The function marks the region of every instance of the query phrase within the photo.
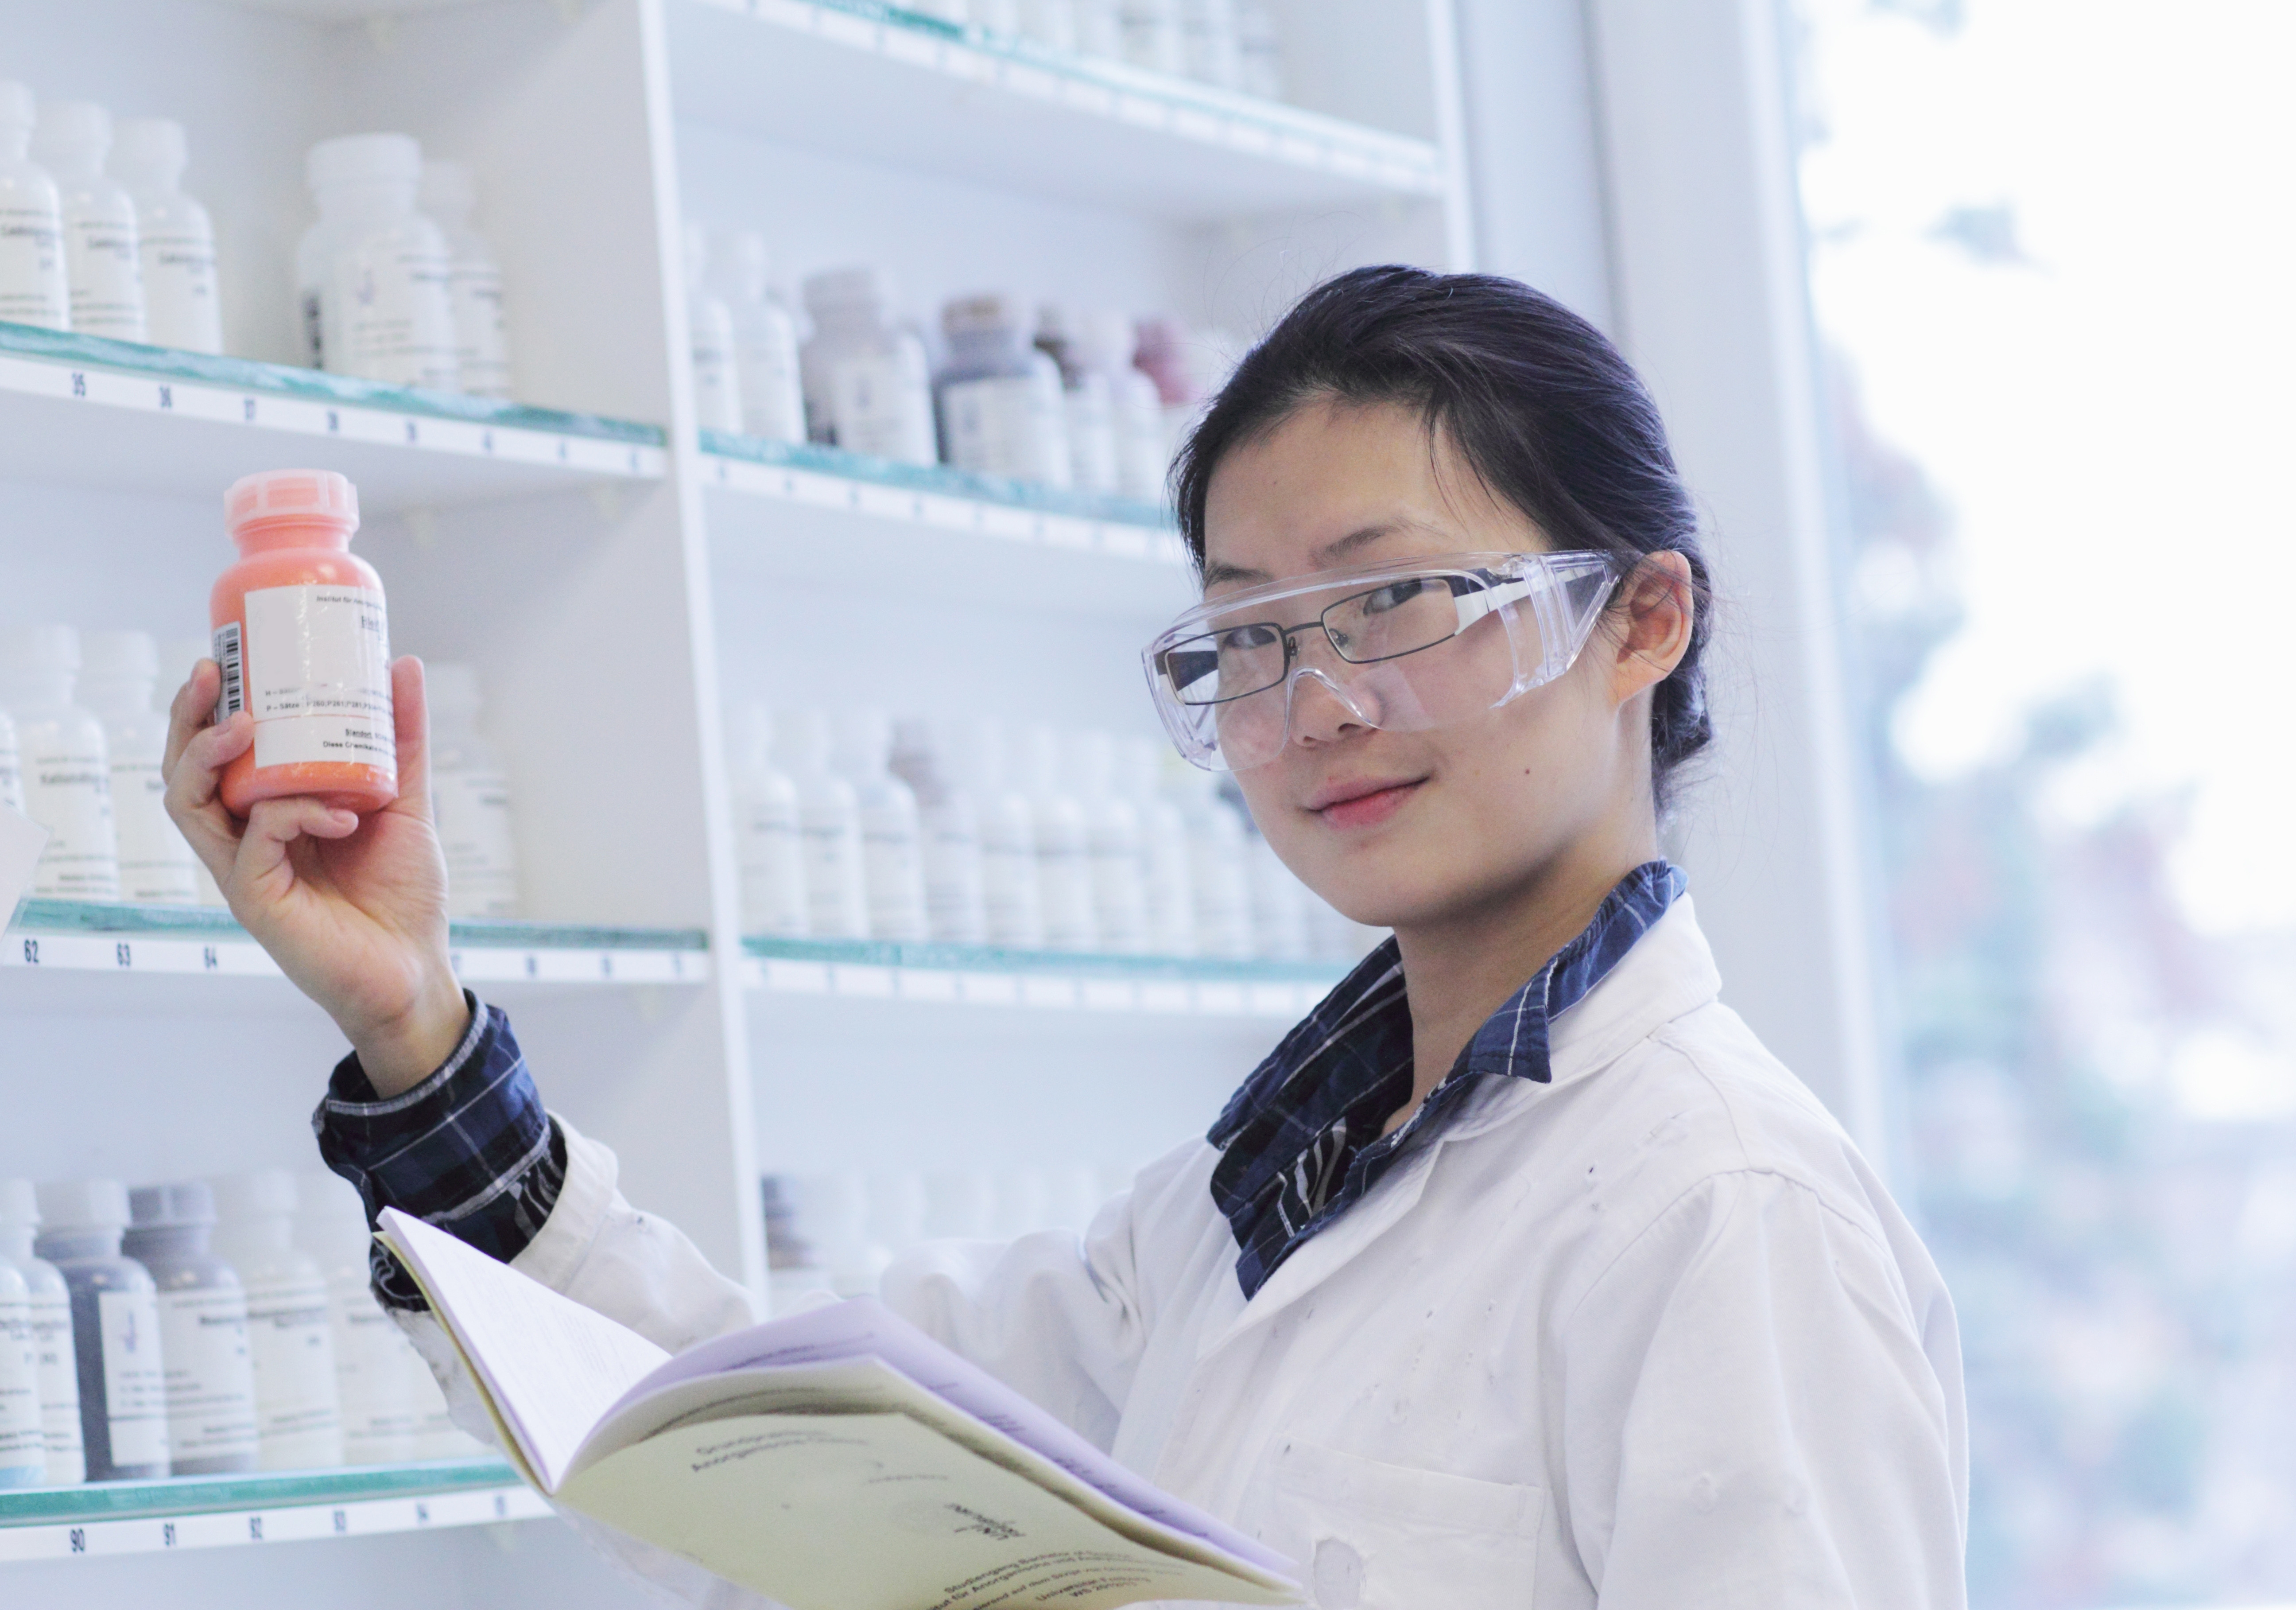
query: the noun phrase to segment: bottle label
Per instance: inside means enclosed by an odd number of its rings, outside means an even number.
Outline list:
[[[36,869],[32,892],[38,897],[85,900],[117,900],[119,897],[118,852],[109,767],[99,747],[80,747],[79,721],[46,724],[34,731],[53,735],[49,742],[29,743],[22,773],[27,812],[52,834]]]
[[[746,793],[737,801],[736,828],[741,871],[743,925],[750,932],[792,937],[804,936],[809,930],[803,868],[803,845],[796,811],[786,799],[756,791]]]
[[[794,331],[784,316],[769,308],[758,311],[751,324],[738,333],[736,341],[743,428],[747,434],[770,440],[795,442],[806,439],[806,422]]]
[[[450,915],[460,917],[508,917],[517,916],[519,901],[516,857],[507,777],[491,768],[433,772],[432,796],[434,819],[447,869]]]
[[[504,281],[500,268],[485,259],[464,259],[450,266],[448,283],[461,389],[470,394],[506,399],[512,396],[512,379],[504,313]]]
[[[809,925],[815,938],[863,938],[867,936],[867,909],[864,890],[858,829],[850,818],[840,813],[806,811],[800,816],[804,882],[808,896]]]
[[[164,808],[165,782],[156,752],[126,742],[115,732],[111,759],[111,789],[117,830],[121,898],[132,902],[189,904],[196,899],[195,854]]]
[[[38,1384],[37,1351],[29,1302],[21,1298],[0,1301],[0,1478],[14,1478],[14,1485],[44,1481],[47,1462]]]
[[[155,1294],[147,1291],[111,1291],[98,1293],[98,1324],[111,1465],[121,1468],[157,1465],[164,1472],[170,1458],[161,1331]]]
[[[1031,949],[1042,943],[1044,931],[1039,898],[1037,858],[1032,846],[983,837],[982,855],[984,914],[990,944]]]
[[[173,1462],[250,1458],[257,1452],[256,1419],[245,1294],[235,1287],[160,1294],[158,1299],[168,1441]]]
[[[59,1290],[34,1293],[29,1306],[29,1320],[38,1381],[49,1484],[72,1485],[85,1480],[85,1462],[80,1418],[78,1370],[69,1295]]]
[[[416,1408],[412,1393],[412,1368],[421,1365],[416,1354],[410,1367],[411,1344],[363,1285],[333,1294],[333,1343],[343,1423],[345,1462],[357,1465],[400,1461],[413,1457]]]
[[[923,875],[916,820],[907,810],[869,811],[865,817],[863,837],[864,878],[868,904],[871,938],[919,940],[926,937]]]
[[[692,359],[698,426],[702,429],[738,433],[742,428],[742,404],[734,352],[727,326],[717,320],[696,320],[692,339]]]
[[[222,342],[215,247],[209,233],[185,221],[142,234],[141,265],[146,300],[148,336],[153,344],[201,352],[220,352]]]
[[[986,937],[983,879],[984,868],[980,842],[968,813],[951,809],[927,812],[924,822],[927,915],[932,939],[944,942],[979,943]]]
[[[68,327],[70,303],[58,214],[48,208],[0,205],[0,320],[61,330]]]
[[[338,259],[329,298],[339,352],[328,344],[330,369],[391,384],[454,390],[460,374],[449,287],[449,266],[446,255],[407,238],[400,230],[387,230],[345,250]]]
[[[11,727],[0,729],[0,806],[20,812],[24,811],[20,752],[14,742],[13,730]]]
[[[335,583],[252,589],[244,596],[244,633],[234,621],[217,628],[214,645],[225,676],[220,715],[248,708],[256,718],[255,763],[258,768],[310,762],[353,763],[373,767],[396,780],[396,747],[390,678],[390,652],[383,596],[379,590]]]
[[[943,412],[950,464],[970,472],[1056,486],[1069,485],[1070,474],[1057,383],[1033,373],[951,383],[943,388]]]
[[[266,1468],[285,1468],[336,1463],[340,1458],[342,1425],[325,1286],[316,1279],[252,1286],[247,1291],[248,1325],[259,1446]]]
[[[132,208],[97,207],[67,215],[64,229],[72,329],[77,333],[137,342],[146,340],[147,327],[137,235]]]
[[[1065,393],[1064,405],[1070,459],[1070,483],[1078,490],[1094,493],[1113,493],[1120,488],[1115,427],[1108,390],[1103,376],[1091,373],[1078,387]]]
[[[890,350],[853,355],[836,364],[831,379],[836,445],[846,450],[927,466],[938,460],[928,377],[922,349],[912,340],[899,340]]]

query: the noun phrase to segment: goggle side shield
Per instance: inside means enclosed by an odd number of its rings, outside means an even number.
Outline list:
[[[1423,730],[1470,719],[1562,675],[1576,661],[1609,598],[1617,567],[1607,554],[1573,551],[1562,554],[1467,554],[1317,572],[1218,596],[1186,612],[1144,651],[1144,667],[1160,719],[1182,756],[1206,770],[1244,770],[1273,760],[1289,740],[1295,700],[1307,682],[1343,706],[1357,722],[1388,730]]]

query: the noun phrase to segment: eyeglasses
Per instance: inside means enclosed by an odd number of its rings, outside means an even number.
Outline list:
[[[1289,740],[1302,683],[1314,682],[1362,724],[1388,730],[1423,730],[1466,719],[1564,674],[1582,649],[1611,592],[1615,563],[1601,553],[1461,554],[1319,572],[1224,595],[1191,610],[1146,648],[1143,661],[1160,715],[1183,756],[1205,769],[1244,770],[1275,759]]]

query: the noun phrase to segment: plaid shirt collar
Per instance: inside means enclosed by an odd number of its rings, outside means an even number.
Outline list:
[[[1388,1118],[1408,1099],[1413,1082],[1412,1026],[1398,949],[1392,938],[1376,949],[1280,1044],[1234,1097],[1207,1138],[1221,1153],[1210,1188],[1239,1244],[1237,1279],[1249,1300],[1292,1253],[1367,1194],[1400,1156],[1446,1125],[1480,1075],[1550,1082],[1549,1029],[1554,1018],[1586,997],[1687,887],[1682,872],[1661,858],[1636,867],[1612,889],[1590,924],[1486,1022],[1412,1119],[1389,1136],[1379,1135]]]

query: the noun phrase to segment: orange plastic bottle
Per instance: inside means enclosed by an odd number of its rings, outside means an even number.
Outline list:
[[[238,480],[226,493],[226,526],[242,557],[220,577],[210,597],[215,656],[224,673],[218,721],[245,707],[256,717],[254,744],[226,767],[220,791],[227,808],[242,817],[261,800],[301,794],[364,815],[398,798],[396,749],[384,596],[379,575],[348,549],[359,523],[356,489],[346,477],[324,470],[266,472]]]

